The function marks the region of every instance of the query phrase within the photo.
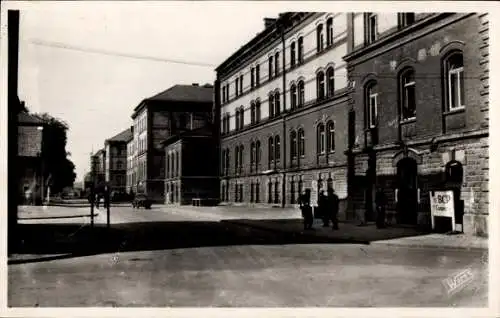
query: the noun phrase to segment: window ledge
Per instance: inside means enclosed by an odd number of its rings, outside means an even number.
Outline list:
[[[465,112],[465,106],[463,106],[461,107],[455,108],[451,110],[449,110],[443,113],[444,116],[460,113]]]
[[[414,117],[410,118],[401,120],[400,121],[399,123],[403,125],[405,124],[414,123],[416,122],[416,117]]]

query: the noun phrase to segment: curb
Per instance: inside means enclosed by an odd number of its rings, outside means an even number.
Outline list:
[[[354,239],[338,238],[331,238],[326,236],[320,235],[316,235],[311,233],[307,233],[292,231],[286,231],[278,229],[253,224],[249,224],[245,222],[232,220],[223,220],[220,222],[225,222],[247,227],[254,228],[271,232],[279,232],[290,235],[299,235],[303,237],[318,239],[318,238],[327,240],[333,243],[337,243],[342,242],[347,243],[369,245],[380,245],[398,247],[402,247],[434,249],[438,248],[439,249],[453,250],[464,251],[475,251],[484,252],[489,250],[488,247],[484,248],[484,247],[455,246],[445,245],[422,244],[402,243],[397,243],[377,241],[371,241]]]
[[[489,250],[488,246],[487,248],[481,247],[459,246],[441,245],[425,244],[397,243],[374,241],[369,244],[376,245],[381,245],[395,247],[406,247],[415,248],[430,249],[428,248],[435,249],[441,249],[459,251],[471,251],[484,252]]]

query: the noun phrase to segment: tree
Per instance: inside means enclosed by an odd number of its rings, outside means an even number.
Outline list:
[[[51,188],[51,193],[58,193],[65,187],[72,186],[76,178],[75,167],[72,161],[68,157],[68,152],[66,151],[67,137],[67,131],[70,127],[65,122],[46,113],[36,115],[45,121],[46,125],[43,132],[42,149],[42,158],[44,165],[44,180],[49,180],[49,184]]]

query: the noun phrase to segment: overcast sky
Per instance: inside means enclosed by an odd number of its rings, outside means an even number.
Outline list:
[[[132,124],[130,116],[133,108],[144,98],[151,96],[176,84],[213,83],[215,77],[214,68],[264,28],[263,17],[277,17],[279,12],[290,11],[352,11],[334,1],[316,2],[153,2],[53,2],[43,1],[26,4],[16,2],[11,6],[21,8],[19,91],[20,97],[32,112],[47,112],[67,122],[69,126],[67,151],[71,152],[71,160],[75,163],[78,181],[89,169],[89,154],[103,147],[104,140],[122,131]],[[144,56],[213,65],[208,67],[92,53],[86,50],[115,52],[120,54]],[[394,3],[390,9],[395,10]]]

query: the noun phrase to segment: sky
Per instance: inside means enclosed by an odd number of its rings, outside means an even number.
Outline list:
[[[334,1],[275,2],[267,1],[167,1],[155,2],[137,1],[111,2],[89,1],[44,1],[34,2],[9,1],[9,8],[21,10],[19,70],[19,95],[31,112],[46,112],[65,121],[69,126],[67,148],[76,167],[77,181],[83,179],[84,174],[89,171],[91,152],[102,148],[105,140],[130,127],[132,110],[143,99],[156,94],[176,84],[213,83],[215,76],[215,68],[264,28],[263,17],[276,17],[282,11],[366,11],[368,4],[359,2],[347,4]],[[403,2],[380,3],[370,1],[371,10],[413,11],[416,6]],[[175,64],[167,60],[191,62],[201,65]],[[123,55],[149,57],[153,59],[123,57]],[[117,53],[113,54],[96,54],[95,51]]]
[[[89,154],[103,147],[105,139],[115,135],[131,126],[132,122],[131,116],[133,108],[143,99],[156,94],[176,84],[213,83],[215,78],[214,68],[264,28],[263,17],[276,17],[279,12],[287,11],[286,6],[225,3],[177,2],[147,3],[105,3],[93,2],[51,3],[39,2],[21,10],[20,43],[19,95],[31,112],[46,112],[65,121],[69,125],[67,151],[71,153],[70,159],[75,163],[78,182],[89,169]],[[94,53],[96,50],[127,55],[154,57],[152,60]],[[172,63],[158,59],[192,62],[205,65],[192,65]]]

